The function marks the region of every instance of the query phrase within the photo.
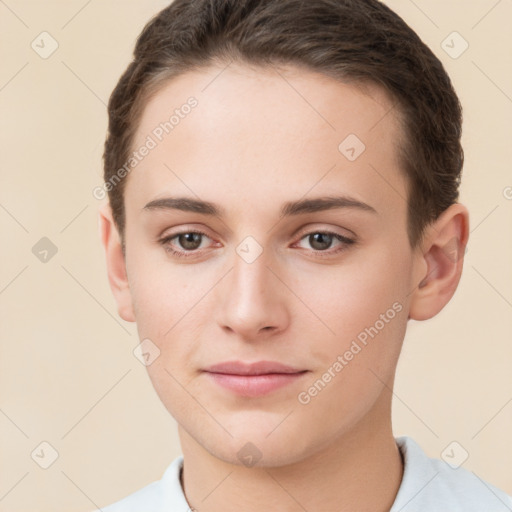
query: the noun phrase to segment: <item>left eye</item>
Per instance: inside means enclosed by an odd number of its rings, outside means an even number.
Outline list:
[[[343,236],[336,233],[330,232],[316,231],[318,232],[312,232],[302,237],[300,241],[308,239],[307,241],[314,250],[316,252],[324,252],[331,247],[335,240],[341,242],[341,248],[333,252],[338,252],[339,250],[343,250],[345,246],[354,243],[354,240]]]

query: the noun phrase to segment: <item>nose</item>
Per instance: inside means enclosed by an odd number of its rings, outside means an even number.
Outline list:
[[[217,323],[226,332],[237,334],[239,338],[249,341],[254,341],[271,336],[285,329],[289,320],[289,313],[286,303],[286,287],[277,275],[279,273],[264,250],[253,262],[246,262],[238,253],[234,255],[232,269],[222,281],[216,291],[218,304],[217,315]]]

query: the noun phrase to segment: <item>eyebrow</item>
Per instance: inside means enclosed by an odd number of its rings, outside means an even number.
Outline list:
[[[347,196],[328,196],[309,199],[303,199],[284,203],[281,208],[280,216],[285,217],[317,212],[341,208],[352,208],[377,214],[377,211],[371,206],[363,202]],[[225,209],[211,202],[185,197],[166,197],[151,201],[144,206],[143,210],[149,211],[156,210],[177,210],[196,213],[213,216],[222,217],[226,214]]]

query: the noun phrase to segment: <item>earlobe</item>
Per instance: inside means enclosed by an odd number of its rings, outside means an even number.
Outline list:
[[[109,203],[102,205],[99,209],[99,231],[101,242],[105,251],[108,277],[110,285],[112,291],[118,307],[118,313],[123,320],[130,322],[135,322],[132,300],[126,269],[126,264],[122,249],[121,240],[117,228],[113,219],[112,213]]]
[[[410,306],[409,317],[415,320],[426,320],[438,314],[452,297],[459,283],[462,271],[464,255],[469,235],[469,215],[467,209],[462,205],[456,202],[443,212],[437,220],[428,228],[418,263],[422,268],[423,275],[412,295]]]

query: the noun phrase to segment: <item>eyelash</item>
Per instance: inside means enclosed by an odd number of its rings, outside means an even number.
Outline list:
[[[332,236],[339,241],[343,243],[339,248],[333,251],[329,251],[312,250],[315,257],[322,258],[327,258],[338,254],[348,249],[350,245],[356,244],[356,240],[346,237],[331,231],[325,231],[318,230],[307,232],[301,235],[299,242],[310,235],[317,234],[328,235]],[[190,251],[178,251],[171,248],[170,241],[181,235],[195,233],[210,238],[207,234],[199,230],[187,230],[165,237],[159,241],[166,251],[175,257],[182,258],[186,258],[193,257],[198,254],[198,250]]]

